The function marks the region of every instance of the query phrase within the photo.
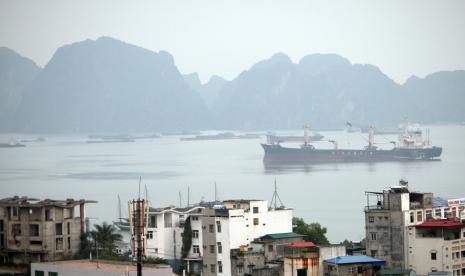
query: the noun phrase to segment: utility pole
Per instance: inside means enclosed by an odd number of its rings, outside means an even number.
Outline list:
[[[137,261],[137,276],[142,276],[142,226],[141,207],[143,206],[144,200],[140,200],[140,190],[141,178],[140,176],[139,183],[139,192],[138,199],[135,203],[135,215],[134,232],[136,237],[137,249],[136,253]]]

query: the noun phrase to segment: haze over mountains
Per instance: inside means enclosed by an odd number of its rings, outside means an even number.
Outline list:
[[[229,82],[215,75],[205,84],[201,83],[196,73],[183,75],[179,72],[171,55],[163,50],[157,53],[107,37],[103,37],[96,40],[88,40],[61,47],[42,70],[31,61],[6,48],[0,48],[0,131],[49,132],[150,132],[170,130],[215,129],[235,129],[266,130],[286,128],[298,128],[307,123],[319,128],[344,126],[346,121],[361,125],[373,124],[382,126],[395,125],[405,116],[420,122],[428,123],[465,121],[465,71],[448,71],[434,73],[423,79],[412,77],[403,86],[396,83],[374,66],[370,65],[351,64],[346,58],[333,54],[314,54],[303,57],[298,63],[294,63],[283,52],[259,62]]]

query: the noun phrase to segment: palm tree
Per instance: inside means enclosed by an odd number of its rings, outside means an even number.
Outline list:
[[[116,232],[118,230],[112,225],[104,222],[100,225],[98,224],[94,225],[94,230],[91,231],[90,234],[94,242],[94,245],[100,250],[104,250],[110,255],[115,247],[115,242],[122,240],[122,235]]]

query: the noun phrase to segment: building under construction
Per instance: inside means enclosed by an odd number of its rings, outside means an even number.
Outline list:
[[[95,203],[95,201],[77,200],[72,199],[60,200],[52,200],[48,199],[42,200],[24,197],[15,197],[0,199],[0,263],[24,263],[62,260],[75,254],[79,251],[80,245],[80,235],[86,231],[85,214],[85,203]]]

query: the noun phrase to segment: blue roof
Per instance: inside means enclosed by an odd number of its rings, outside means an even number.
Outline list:
[[[328,263],[341,265],[352,264],[363,264],[361,263],[368,264],[377,265],[381,266],[385,264],[385,261],[380,259],[373,258],[365,255],[357,255],[353,256],[340,256],[335,258],[324,260],[324,262]]]

